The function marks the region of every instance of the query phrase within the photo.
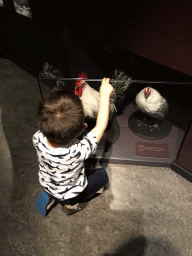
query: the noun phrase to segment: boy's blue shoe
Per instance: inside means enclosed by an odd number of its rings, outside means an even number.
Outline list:
[[[46,216],[48,211],[50,208],[55,202],[55,200],[49,197],[49,196],[46,192],[42,192],[36,203],[36,207],[39,213],[44,217]]]

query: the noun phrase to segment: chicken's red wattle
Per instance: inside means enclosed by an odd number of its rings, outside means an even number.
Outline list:
[[[75,93],[77,96],[81,96],[83,92],[83,89],[85,85],[85,83],[82,83],[82,80],[77,80],[76,82]],[[83,78],[87,79],[87,74],[83,72],[82,72],[81,76],[79,73],[79,78]]]

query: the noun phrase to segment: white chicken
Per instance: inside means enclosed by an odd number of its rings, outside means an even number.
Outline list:
[[[160,131],[158,124],[159,121],[164,119],[166,114],[168,111],[169,106],[165,98],[163,98],[159,92],[149,86],[140,91],[137,95],[135,100],[138,107],[143,113],[147,114],[143,120],[137,120],[140,121],[139,126],[143,123],[144,123],[146,127],[147,123],[147,115],[156,120],[156,123],[148,127],[152,127],[151,131],[153,131],[154,128],[156,128]]]
[[[76,95],[78,95],[82,101],[84,109],[85,115],[85,117],[93,119],[96,119],[99,107],[99,92],[90,86],[89,86],[85,80],[77,80],[76,83],[75,91]],[[126,94],[125,93],[129,86],[131,82],[131,78],[126,74],[122,71],[115,70],[114,77],[115,79],[120,80],[126,80],[126,82],[116,82],[112,83],[112,85],[114,89],[110,97],[110,118],[112,117],[113,113],[117,112],[117,108],[119,108],[123,102],[124,98]],[[79,77],[80,78],[87,78],[87,75],[82,73]]]

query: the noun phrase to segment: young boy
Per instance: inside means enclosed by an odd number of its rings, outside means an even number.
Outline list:
[[[33,135],[33,144],[37,152],[39,167],[39,181],[45,191],[40,196],[36,204],[38,211],[44,216],[47,214],[48,206],[52,205],[55,201],[61,204],[61,209],[67,216],[85,208],[87,204],[86,201],[108,183],[108,176],[106,171],[102,168],[91,170],[85,173],[84,160],[96,152],[97,144],[102,137],[107,126],[109,117],[109,101],[113,88],[109,82],[109,78],[103,78],[100,88],[100,96],[99,109],[95,127],[80,141],[76,139],[87,125],[83,122],[85,117],[81,100],[78,96],[73,93],[66,93],[63,91],[54,91],[46,98],[40,102],[38,110],[38,126],[39,130]]]

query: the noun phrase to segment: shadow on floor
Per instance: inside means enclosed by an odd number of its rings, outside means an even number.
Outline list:
[[[170,243],[163,241],[159,239],[149,239],[143,236],[140,236],[132,238],[123,244],[113,253],[111,254],[105,254],[102,256],[142,256],[147,255],[166,256],[178,256],[181,254],[173,248]]]

